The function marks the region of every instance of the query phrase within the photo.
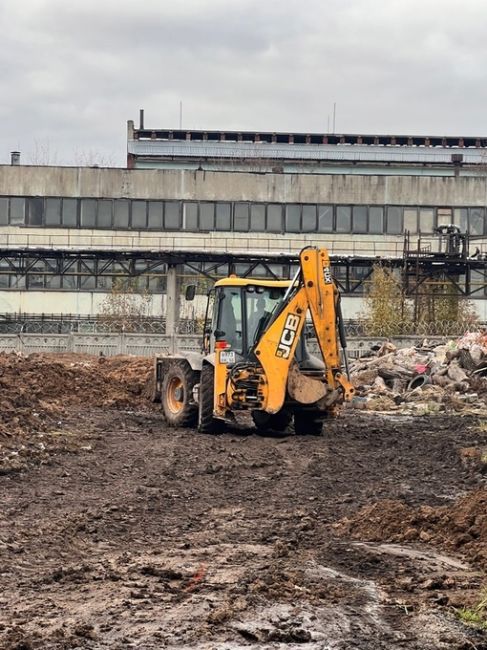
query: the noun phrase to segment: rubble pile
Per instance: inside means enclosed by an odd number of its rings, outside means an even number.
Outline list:
[[[386,342],[369,356],[360,358],[351,365],[351,373],[356,392],[352,407],[380,411],[397,411],[410,414],[426,414],[452,410],[487,414],[487,331],[467,334],[458,340],[436,345],[424,340],[421,346],[398,349],[390,342]]]
[[[134,357],[93,357],[86,355],[65,355],[34,354],[27,356],[15,353],[1,353],[0,358],[0,436],[11,436],[33,431],[41,431],[62,417],[68,407],[80,405],[98,407],[139,407],[147,403],[145,392],[151,373],[152,364],[149,359]]]
[[[392,500],[384,500],[364,507],[350,517],[346,518],[333,526],[339,535],[349,535],[354,539],[364,541],[387,541],[395,543],[423,541],[450,551],[460,552],[483,569],[487,568],[487,548],[485,542],[487,538],[487,489],[479,488],[461,498],[451,505],[438,507],[424,506],[413,508],[400,501]]]

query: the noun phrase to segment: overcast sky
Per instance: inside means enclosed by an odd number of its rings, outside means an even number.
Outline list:
[[[178,128],[180,100],[183,104],[183,128],[324,132],[332,125],[333,102],[337,104],[336,132],[361,133],[475,135],[487,136],[487,1],[479,0],[0,0],[0,17],[3,39],[0,55],[1,93],[0,163],[8,162],[10,150],[20,149],[24,163],[126,165],[126,120],[134,119],[137,125],[139,108],[145,108],[145,127]]]

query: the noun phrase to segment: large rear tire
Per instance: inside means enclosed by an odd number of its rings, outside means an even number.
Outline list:
[[[294,414],[294,427],[296,435],[302,436],[305,435],[312,435],[317,436],[321,435],[323,427],[323,414],[315,413],[311,411],[296,411]]]
[[[176,360],[169,362],[162,382],[161,393],[161,399],[162,407],[167,423],[172,427],[193,427],[196,425],[198,412],[197,407],[193,399],[193,388],[198,379],[198,374],[192,370],[188,363],[183,360],[180,361]]]
[[[198,431],[202,433],[216,434],[221,432],[222,426],[222,422],[213,417],[214,407],[214,366],[207,363],[203,365],[200,377],[199,396],[198,421]]]

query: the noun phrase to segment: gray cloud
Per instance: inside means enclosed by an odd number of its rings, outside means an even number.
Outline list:
[[[178,125],[180,99],[184,106],[184,126],[190,128],[325,131],[334,105],[337,101],[337,130],[351,132],[485,134],[484,117],[487,47],[484,34],[487,17],[487,6],[483,1],[423,0],[259,0],[145,0],[141,3],[127,0],[4,0],[0,5],[0,19],[4,29],[0,61],[2,133],[0,137],[0,161],[7,162],[9,150],[20,148],[26,161],[75,163],[83,160],[125,164],[126,119],[137,117],[139,107],[145,107],[147,126],[172,128]]]

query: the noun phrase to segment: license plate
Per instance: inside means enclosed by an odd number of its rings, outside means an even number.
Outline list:
[[[225,364],[234,364],[236,360],[235,351],[229,350],[224,350],[220,351],[220,363]]]

